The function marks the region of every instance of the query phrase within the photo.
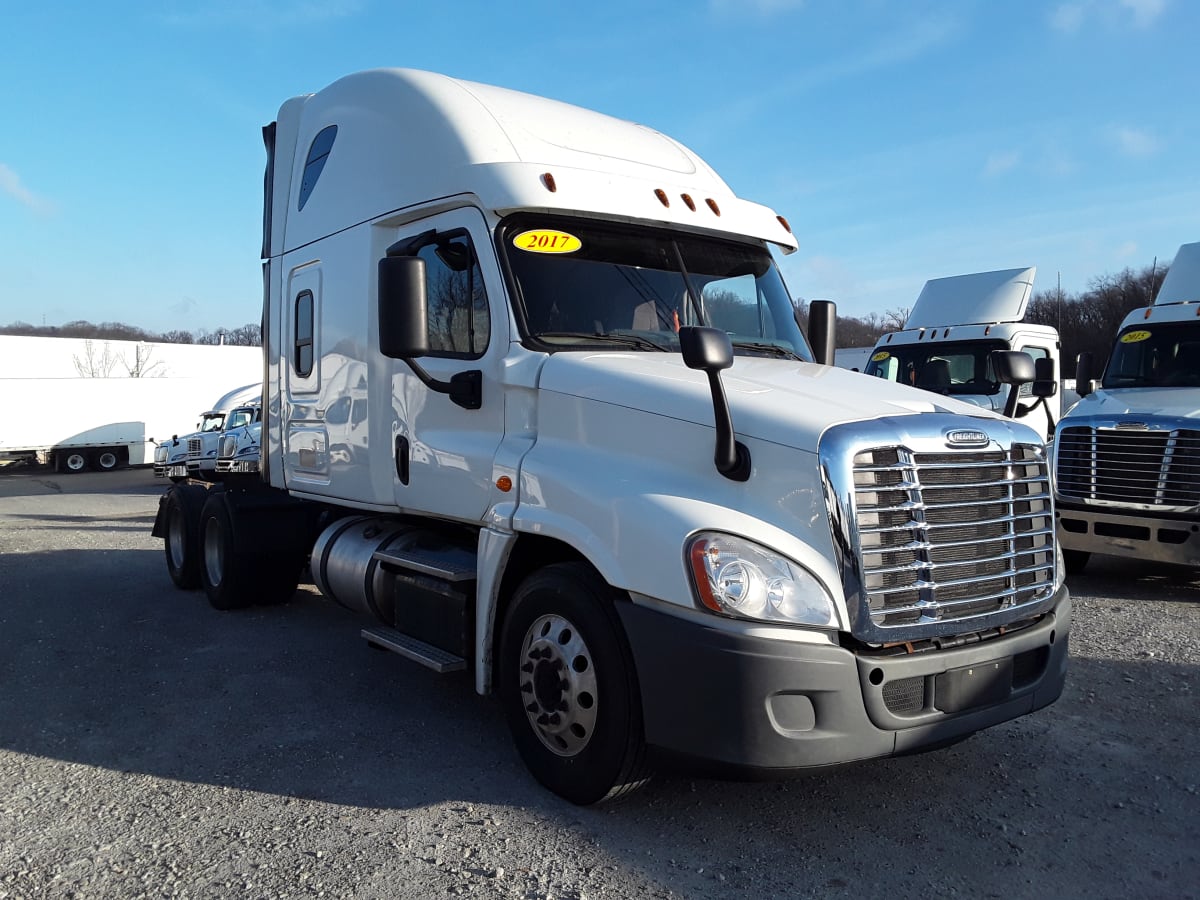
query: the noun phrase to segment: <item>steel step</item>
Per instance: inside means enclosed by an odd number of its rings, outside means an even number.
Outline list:
[[[371,645],[394,652],[442,674],[466,669],[465,659],[390,627],[380,625],[362,629],[361,636]]]
[[[403,548],[398,550],[380,550],[373,553],[373,559],[390,566],[431,576],[450,582],[461,582],[476,579],[476,556],[467,550],[448,549],[440,552],[418,548]]]

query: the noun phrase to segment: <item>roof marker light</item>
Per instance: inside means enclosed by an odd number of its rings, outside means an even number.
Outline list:
[[[781,215],[777,215],[777,219],[784,229],[790,234],[792,234],[792,230],[788,221],[785,217]]]
[[[551,192],[556,192],[556,182],[554,176],[548,172],[542,175],[542,180],[547,189]]]
[[[687,207],[692,211],[696,211],[696,206],[694,201],[690,195],[686,193],[682,193],[680,196]]]
[[[670,207],[670,202],[668,196],[662,189],[655,189],[655,194],[664,207]]]
[[[1152,313],[1153,307],[1147,307],[1144,315],[1144,319],[1149,319]]]
[[[721,213],[720,209],[715,200],[708,198],[705,202],[715,215],[719,217]]]
[[[989,336],[992,325],[988,325],[985,329],[984,336]]]

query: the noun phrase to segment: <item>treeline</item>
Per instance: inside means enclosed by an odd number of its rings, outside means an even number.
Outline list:
[[[1135,270],[1127,268],[1120,272],[1091,279],[1087,289],[1077,294],[1056,289],[1035,292],[1027,308],[1025,322],[1055,327],[1060,335],[1063,372],[1060,377],[1073,378],[1077,356],[1087,350],[1094,355],[1097,371],[1104,365],[1120,323],[1130,311],[1150,304],[1162,283],[1169,265],[1161,263]],[[864,317],[838,316],[836,336],[838,348],[872,346],[883,334],[902,329],[911,309],[899,308],[883,313],[873,313]],[[807,303],[800,307],[801,324],[807,325]]]
[[[60,326],[38,326],[20,322],[0,327],[0,334],[22,336],[80,338],[91,340],[115,340],[207,345],[261,346],[261,327],[257,324],[248,324],[235,328],[221,328],[211,331],[203,329],[198,331],[176,330],[160,333],[121,323],[107,322],[96,324],[79,319]]]

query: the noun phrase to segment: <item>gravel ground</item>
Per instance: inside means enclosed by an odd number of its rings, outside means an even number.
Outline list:
[[[517,758],[496,703],[475,695],[465,675],[438,676],[390,654],[371,651],[357,635],[363,622],[306,589],[287,607],[219,614],[199,594],[174,591],[150,528],[161,487],[146,470],[67,476],[13,468],[0,473],[0,898],[83,897],[628,898],[665,897],[1200,897],[1200,707],[1200,578],[1188,571],[1123,560],[1095,560],[1087,575],[1070,580],[1075,606],[1070,682],[1057,705],[935,753],[850,766],[783,783],[747,784],[665,776],[624,802],[588,810],[571,806],[536,786]]]

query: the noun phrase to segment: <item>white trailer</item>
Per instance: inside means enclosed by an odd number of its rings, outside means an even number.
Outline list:
[[[54,465],[59,471],[76,472],[89,468],[108,470],[124,465],[152,464],[155,444],[194,424],[194,414],[185,410],[196,409],[211,401],[213,380],[211,375],[201,378],[0,378],[0,389],[5,399],[5,421],[0,427],[0,457],[31,460]]]
[[[1001,413],[1011,408],[1014,417],[1023,419],[1045,439],[1051,436],[1062,411],[1058,380],[1060,368],[1060,340],[1055,328],[1023,322],[1036,274],[1036,266],[931,279],[925,284],[902,330],[883,335],[876,344],[864,369],[867,374],[909,384]],[[1010,389],[997,378],[991,355],[995,351],[1018,351],[1028,353],[1039,368],[1035,382],[1020,386],[1012,404]]]
[[[1083,571],[1092,553],[1140,558],[1200,567],[1200,388],[1200,245],[1200,241],[1181,246],[1152,306],[1131,311],[1122,322],[1097,387],[1090,354],[1081,354],[1074,387],[1082,399],[1063,417],[1055,443],[1058,536],[1070,571]]]
[[[692,151],[652,129],[538,97],[420,71],[383,69],[349,76],[316,93],[287,100],[264,132],[268,153],[263,241],[265,365],[259,473],[232,472],[213,488],[189,483],[167,489],[154,528],[177,586],[200,587],[220,610],[289,599],[307,560],[321,593],[377,622],[362,632],[368,641],[439,671],[469,670],[476,692],[498,694],[522,759],[545,786],[576,803],[594,803],[638,786],[654,766],[687,760],[714,769],[774,774],[937,747],[1054,702],[1064,684],[1071,607],[1053,537],[1050,475],[1043,444],[1032,429],[966,403],[879,381],[816,362],[833,359],[829,304],[810,315],[810,347],[771,254],[797,249],[785,219],[740,198]]]

